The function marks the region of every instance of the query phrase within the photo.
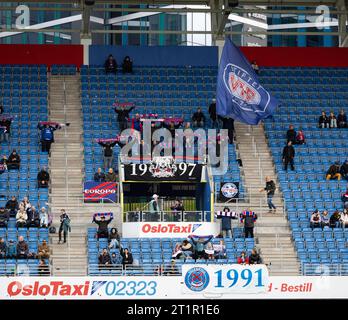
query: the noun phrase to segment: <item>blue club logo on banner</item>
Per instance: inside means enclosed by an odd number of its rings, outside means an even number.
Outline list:
[[[239,196],[239,182],[223,182],[221,183],[220,194],[220,200],[225,201],[240,197]]]
[[[209,284],[210,279],[209,274],[204,268],[198,267],[194,267],[187,271],[186,275],[185,276],[185,285],[191,290],[197,292],[203,291]]]
[[[230,198],[229,199],[233,198],[237,195],[239,191],[237,186],[233,183],[226,183],[222,186],[221,191],[222,195],[226,198]]]

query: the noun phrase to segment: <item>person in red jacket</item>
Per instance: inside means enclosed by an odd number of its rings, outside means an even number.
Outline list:
[[[239,264],[240,264],[244,265],[249,264],[249,258],[246,256],[245,251],[242,251],[240,257],[238,257],[237,262]]]
[[[303,145],[301,144],[305,144],[305,137],[302,129],[300,129],[297,134],[296,139],[296,144]]]

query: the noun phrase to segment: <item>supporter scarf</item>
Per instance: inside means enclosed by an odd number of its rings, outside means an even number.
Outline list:
[[[103,216],[106,218],[113,219],[113,213],[111,212],[107,212],[105,213],[94,213],[93,218],[97,218],[97,217],[101,218]]]
[[[237,218],[238,214],[236,212],[232,211],[227,212],[223,211],[219,211],[215,212],[215,214],[216,219],[217,218],[222,217],[228,217],[232,219],[233,218]]]

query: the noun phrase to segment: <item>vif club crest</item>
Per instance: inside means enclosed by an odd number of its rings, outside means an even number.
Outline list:
[[[269,104],[270,100],[270,96],[268,93],[261,85],[254,81],[252,76],[246,71],[242,68],[230,63],[225,66],[223,77],[224,83],[230,94],[234,103],[238,104],[239,107],[246,111],[260,112],[264,112]]]
[[[185,285],[191,290],[197,292],[203,291],[209,284],[210,279],[209,276],[208,272],[203,268],[199,267],[194,267],[187,271],[186,275],[185,276]]]
[[[226,183],[222,186],[221,191],[222,195],[226,198],[232,198],[238,193],[238,189],[236,185],[233,183]]]
[[[154,157],[149,167],[149,171],[150,171],[153,177],[159,178],[163,178],[174,177],[177,170],[177,166],[174,162],[174,161],[173,157]]]

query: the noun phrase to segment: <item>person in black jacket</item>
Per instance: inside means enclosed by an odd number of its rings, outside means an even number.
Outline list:
[[[212,122],[212,127],[215,128],[217,127],[217,121],[216,104],[216,99],[214,98],[213,97],[212,102],[209,106],[208,113],[209,111],[210,118]]]
[[[117,73],[117,63],[112,54],[110,54],[104,64],[106,74],[109,73]]]
[[[251,239],[252,238],[254,238],[254,231],[253,231],[255,223],[257,219],[258,218],[256,213],[249,209],[248,210],[244,210],[240,215],[240,219],[241,223],[244,223],[244,228],[245,238],[248,238],[250,234]]]
[[[345,113],[343,109],[342,109],[337,117],[337,120],[338,128],[345,128],[347,125],[347,118]]]
[[[49,173],[47,171],[46,167],[43,167],[40,172],[39,172],[37,176],[38,184],[38,188],[46,188],[48,187],[48,183],[50,178]]]
[[[107,250],[108,249],[103,249],[102,253],[100,254],[98,258],[99,266],[99,270],[111,266],[111,259],[110,255]]]
[[[102,146],[103,150],[104,164],[104,169],[112,168],[113,158],[113,148],[116,144],[117,143],[116,141],[109,143],[111,142],[107,142],[105,143],[100,141],[100,142],[97,143]]]
[[[97,182],[105,182],[105,174],[103,173],[101,168],[98,168],[96,173],[94,175],[94,181]]]
[[[290,163],[291,169],[291,170],[295,170],[294,165],[295,150],[293,146],[291,141],[289,141],[285,147],[284,147],[282,155],[282,159],[284,163],[284,170],[287,171],[288,164]]]
[[[339,161],[335,161],[335,163],[330,166],[326,174],[326,180],[336,179],[336,177],[338,181],[339,180],[341,179],[340,166],[340,165]]]
[[[272,199],[274,195],[276,188],[276,186],[273,180],[268,176],[266,176],[265,181],[266,179],[266,184],[265,188],[260,189],[260,192],[266,191],[267,195],[267,203],[269,207],[269,210],[271,213],[273,208],[274,212],[276,211],[276,206],[272,203]]]
[[[19,205],[17,200],[15,196],[11,196],[13,197],[11,199],[7,201],[5,208],[9,210],[11,216],[15,217],[19,208]]]
[[[294,126],[292,125],[290,125],[286,135],[287,135],[287,142],[291,141],[293,143],[291,144],[296,144],[296,131],[294,130]]]
[[[61,236],[63,231],[64,240],[63,243],[66,243],[66,237],[68,233],[69,232],[71,231],[70,222],[70,218],[68,214],[66,213],[65,209],[61,209],[60,221],[60,225],[58,233],[59,237],[58,244],[62,243],[61,242]]]
[[[0,119],[0,126],[3,127],[4,127],[3,134],[2,132],[1,137],[0,141],[2,141],[9,142],[10,134],[11,129],[12,119],[8,118],[5,117],[5,118]]]
[[[2,238],[0,238],[0,258],[2,259],[6,258],[7,248],[7,246],[4,239]]]
[[[112,220],[111,216],[106,220],[104,215],[101,216],[99,220],[96,216],[96,214],[93,218],[93,222],[97,224],[98,226],[97,235],[98,239],[103,238],[108,238],[109,233],[108,230],[108,226],[109,224]]]
[[[126,56],[123,61],[122,68],[122,70],[123,74],[128,73],[133,73],[133,62],[130,58],[129,56]]]
[[[197,112],[194,113],[192,117],[193,125],[195,127],[203,127],[205,122],[205,116],[202,112],[200,107],[199,109],[198,107]]]
[[[20,157],[18,153],[17,154],[16,149],[13,149],[13,150],[9,157],[8,156],[7,165],[8,170],[12,169],[17,170],[19,170],[20,166]]]
[[[0,227],[4,227],[7,228],[10,217],[10,213],[9,210],[3,207],[1,207],[0,210]]]
[[[320,117],[319,118],[319,128],[329,128],[330,122],[328,117],[325,112],[326,111],[322,111],[322,113]]]
[[[228,130],[228,134],[229,144],[233,144],[234,134],[234,119],[230,118],[227,118],[223,117],[222,120],[223,126],[222,124],[223,129],[227,129]]]
[[[120,253],[122,257],[122,262],[123,266],[128,265],[134,264],[133,263],[133,258],[132,253],[129,252],[128,248],[123,249],[122,247],[120,250]]]
[[[253,248],[251,253],[249,257],[249,263],[250,265],[255,264],[262,264],[262,260],[260,254],[258,253],[256,248]]]
[[[39,213],[34,206],[31,206],[31,207],[27,209],[27,217],[28,215],[27,223],[27,227],[39,227],[40,225],[40,215]]]
[[[129,113],[136,107],[132,106],[131,108],[127,109],[126,110],[125,105],[121,105],[121,108],[115,107],[115,109],[114,109],[117,114],[117,120],[119,124],[120,131],[127,129],[128,125]]]
[[[346,179],[347,181],[348,179],[348,160],[344,160],[346,161],[342,164],[340,171],[342,178]]]

